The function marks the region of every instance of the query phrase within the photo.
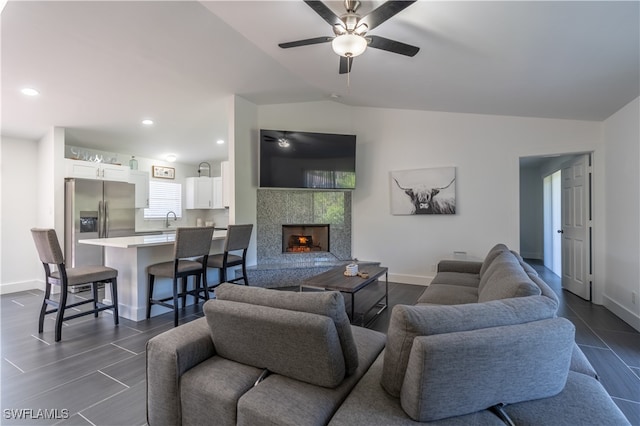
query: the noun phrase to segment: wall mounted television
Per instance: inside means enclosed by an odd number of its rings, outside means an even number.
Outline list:
[[[260,140],[259,187],[264,188],[300,188],[323,189],[355,189],[356,145],[356,135],[303,132],[260,129]]]

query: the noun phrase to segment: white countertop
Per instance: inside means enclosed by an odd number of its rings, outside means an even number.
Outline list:
[[[141,235],[125,237],[120,237],[93,239],[78,240],[78,243],[92,245],[107,247],[124,248],[145,247],[165,245],[174,244],[175,240],[175,233],[166,233],[168,234],[154,235]],[[227,231],[220,231],[216,230],[214,232],[212,240],[221,240],[225,239]]]

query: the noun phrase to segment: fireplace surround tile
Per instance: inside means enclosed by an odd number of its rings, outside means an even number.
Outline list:
[[[257,194],[257,260],[259,269],[266,264],[290,265],[294,267],[298,265],[318,261],[322,262],[347,260],[351,259],[351,192],[345,191],[278,190],[258,189]],[[291,224],[325,224],[330,223],[330,252],[304,253],[282,253],[282,225]]]

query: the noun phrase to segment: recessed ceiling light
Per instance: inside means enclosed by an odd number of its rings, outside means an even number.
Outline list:
[[[39,95],[39,93],[36,89],[30,88],[23,88],[20,92],[27,96],[35,96]]]
[[[143,121],[142,119],[142,124],[148,126],[152,125],[154,124],[153,120],[149,119],[144,119]]]
[[[170,154],[166,156],[166,161],[171,162],[175,162],[177,158],[176,155],[172,154]]]
[[[221,139],[220,139],[215,142],[220,145],[221,145],[225,143],[225,141]]]

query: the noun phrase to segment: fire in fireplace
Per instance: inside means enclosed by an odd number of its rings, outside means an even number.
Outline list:
[[[329,252],[329,224],[301,224],[299,225],[282,225],[282,253],[288,253]]]

